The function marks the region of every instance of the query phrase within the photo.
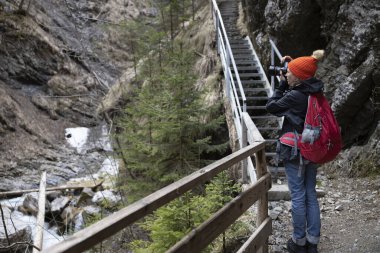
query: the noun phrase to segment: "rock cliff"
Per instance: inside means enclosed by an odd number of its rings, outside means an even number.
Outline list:
[[[65,128],[79,126],[92,127],[98,125],[100,120],[95,113],[101,99],[112,85],[131,64],[123,23],[133,19],[155,15],[144,1],[126,0],[116,0],[102,1],[98,0],[84,1],[69,0],[61,1],[43,0],[25,1],[23,6],[18,6],[22,1],[0,0],[0,149],[0,171],[1,177],[0,190],[6,190],[33,187],[33,182],[38,184],[39,170],[53,171],[63,179],[77,172],[77,167],[81,167],[81,157],[76,157],[73,151],[65,147]]]
[[[269,38],[274,41],[283,55],[289,55],[297,57],[311,54],[314,49],[326,49],[326,58],[321,62],[317,76],[325,82],[325,91],[340,124],[346,149],[355,146],[367,145],[375,147],[379,140],[375,130],[378,126],[380,114],[380,71],[379,67],[380,57],[379,53],[380,37],[380,2],[375,0],[362,1],[356,0],[345,1],[341,0],[337,1],[308,0],[304,1],[292,0],[281,1],[275,0],[242,0],[245,20],[248,25],[249,34],[264,63],[268,65],[270,58]],[[362,148],[361,152],[369,152],[368,157],[376,153],[375,159],[379,160],[380,149],[371,150]]]

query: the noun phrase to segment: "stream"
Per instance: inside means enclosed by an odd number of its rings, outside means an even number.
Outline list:
[[[112,148],[107,126],[104,124],[101,126],[90,129],[82,127],[65,129],[65,136],[68,144],[71,148],[75,149],[77,154],[83,159],[89,159],[94,160],[94,155],[98,159],[104,160],[99,165],[96,173],[90,173],[84,169],[78,169],[77,177],[72,178],[65,184],[70,185],[76,185],[89,183],[92,185],[97,181],[102,180],[102,190],[94,192],[89,188],[85,188],[83,192],[87,189],[85,202],[82,201],[83,196],[67,196],[58,192],[47,192],[47,205],[46,209],[50,208],[49,212],[53,217],[59,215],[66,224],[62,233],[62,228],[57,226],[58,222],[53,222],[45,218],[43,241],[43,249],[51,246],[65,239],[69,230],[70,234],[83,228],[85,224],[84,220],[84,216],[95,215],[101,211],[100,205],[104,199],[115,206],[121,199],[113,190],[115,187],[115,178],[119,172],[119,165],[117,160],[112,157]],[[38,192],[32,192],[16,198],[1,200],[0,202],[3,212],[8,235],[13,243],[22,241],[32,243],[36,230],[36,214],[29,206],[38,205]],[[5,234],[3,221],[1,222],[0,229],[0,245],[3,246],[9,245]],[[49,178],[49,171],[46,176]],[[0,247],[0,252],[3,252]]]

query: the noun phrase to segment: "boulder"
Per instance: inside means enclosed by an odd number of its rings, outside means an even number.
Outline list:
[[[63,196],[53,200],[51,203],[51,212],[56,214],[60,214],[63,209],[68,205],[71,200],[71,197]]]
[[[121,200],[121,198],[120,196],[115,194],[113,191],[109,190],[106,190],[97,192],[96,193],[92,199],[92,203],[93,202],[97,204],[106,208],[112,208],[116,206]]]
[[[93,203],[91,201],[92,199],[95,194],[95,192],[90,188],[84,188],[80,195],[78,202],[78,205],[85,204],[89,204]]]
[[[38,212],[38,197],[34,196],[31,194],[27,194],[25,198],[24,199],[23,203],[18,209],[19,211],[26,215],[30,215],[37,216]]]

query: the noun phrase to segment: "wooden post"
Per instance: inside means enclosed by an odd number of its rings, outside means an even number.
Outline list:
[[[263,198],[259,198],[261,199],[257,201],[257,226],[260,226],[265,220],[268,216],[268,193],[267,191]],[[267,169],[265,153],[265,149],[262,149],[256,153],[255,156],[257,172],[257,178],[258,180],[262,177],[267,173]],[[267,253],[268,251],[268,240],[267,240],[259,251],[259,252],[263,253]]]
[[[38,249],[34,248],[32,253],[37,253],[41,251],[42,250],[43,242],[44,221],[45,215],[45,204],[46,196],[45,192],[46,184],[46,174],[45,170],[42,174],[40,183],[40,187],[38,204],[39,210],[38,210],[36,234],[34,240],[34,244]]]

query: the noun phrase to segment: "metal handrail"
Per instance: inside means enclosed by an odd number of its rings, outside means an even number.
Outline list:
[[[273,41],[271,39],[269,40],[271,47],[271,65],[275,65],[275,59],[274,57],[276,53],[276,55],[280,61],[283,57],[282,55]],[[271,88],[272,92],[274,92],[275,86],[274,77],[272,74],[271,79]],[[282,117],[278,119],[278,122],[281,127],[282,127],[284,121],[284,117]],[[280,82],[280,77],[278,76],[276,76],[278,82]]]
[[[265,81],[265,86],[268,90],[267,95],[268,93],[268,97],[270,97],[272,96],[274,91],[271,87],[271,84],[269,82],[267,77],[264,73],[266,73],[265,72],[260,61],[258,61],[258,67],[260,68],[261,74],[262,72],[264,74],[263,77]],[[255,50],[254,49],[252,42],[249,37],[248,35],[246,38],[250,47],[256,59],[260,59],[259,58],[257,55]],[[277,51],[279,54],[278,50]]]
[[[226,92],[229,100],[233,115],[233,119],[236,129],[240,146],[242,148],[247,145],[247,141],[252,142],[256,139],[263,139],[252,120],[247,113],[246,98],[242,84],[239,75],[225,27],[216,0],[212,0],[212,12],[216,33],[216,39],[217,51],[221,58],[226,84]],[[270,84],[258,56],[248,35],[245,39],[252,51],[254,58],[258,60],[257,65],[259,69],[259,72],[263,73],[263,80],[269,98],[274,94],[275,81],[274,76],[271,76],[271,81]],[[243,182],[247,182],[247,175],[248,173],[252,183],[256,178],[255,169],[250,158],[243,164]],[[280,60],[282,59],[282,55],[272,40],[269,40],[271,47],[271,65],[275,65],[275,56]],[[251,134],[250,129],[255,128],[257,132],[254,139],[250,138],[247,139],[247,135]],[[232,76],[232,67],[236,77],[237,87]],[[283,117],[277,119],[280,126],[282,126],[283,122]],[[239,104],[242,99],[243,105]],[[280,81],[280,79],[277,75],[277,80]],[[239,101],[239,93],[241,98]]]
[[[275,65],[275,59],[274,57],[276,53],[276,55],[280,61],[282,61],[281,60],[283,56],[281,54],[272,39],[269,40],[271,47],[271,65]],[[274,90],[275,85],[274,80],[274,76],[271,76],[271,88],[273,92]],[[276,77],[279,83],[280,81],[280,77],[276,76]]]
[[[222,60],[225,61],[224,68],[224,72],[226,76],[227,86],[227,91],[235,87],[235,83],[232,77],[231,69],[230,64],[231,64],[233,69],[235,73],[236,79],[240,94],[241,94],[242,106],[241,105],[238,99],[232,102],[237,105],[238,111],[237,111],[239,118],[241,118],[242,112],[246,112],[246,97],[244,91],[238,72],[235,60],[232,51],[228,38],[227,34],[222,18],[220,11],[216,2],[216,0],[212,0],[212,9],[216,33],[216,37],[218,53],[222,55]],[[243,111],[239,108],[243,107]]]
[[[222,61],[223,66],[226,74],[229,81],[231,81],[231,85],[228,85],[229,89],[228,90],[230,94],[228,94],[229,96],[232,94],[233,95],[232,98],[235,98],[234,104],[237,105],[238,114],[241,115],[243,111],[245,112],[245,110],[243,110],[242,112],[238,96],[238,92],[236,89],[235,83],[232,77],[232,79],[229,78],[233,75],[232,74],[231,69],[228,67],[226,62]],[[221,47],[223,50],[222,49],[220,53],[222,56],[222,58],[226,58],[227,56],[226,57],[225,52],[226,54],[225,45],[222,39],[221,42]],[[240,89],[240,93],[242,93],[243,106],[244,106],[246,99],[244,92],[245,91]],[[239,79],[240,81],[240,76]]]

